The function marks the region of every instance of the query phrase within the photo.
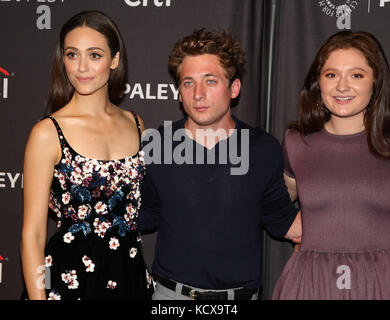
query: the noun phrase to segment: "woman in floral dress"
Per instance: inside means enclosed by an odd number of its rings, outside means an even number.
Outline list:
[[[36,124],[32,130],[26,146],[24,166],[24,214],[21,250],[24,278],[29,299],[149,299],[153,290],[150,277],[142,256],[142,245],[136,222],[141,199],[139,187],[145,172],[145,166],[140,137],[143,125],[141,119],[134,114],[119,108],[113,104],[122,97],[127,79],[127,60],[126,51],[119,31],[110,18],[100,12],[90,11],[76,14],[62,28],[54,57],[49,102],[53,113]],[[46,233],[48,206],[58,219],[58,229],[46,244]]]

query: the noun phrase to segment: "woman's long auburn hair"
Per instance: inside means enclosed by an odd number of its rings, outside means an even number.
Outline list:
[[[325,43],[317,53],[306,77],[304,83],[300,96],[299,103],[298,120],[289,125],[289,129],[294,129],[304,135],[321,130],[326,122],[330,119],[330,113],[322,101],[319,83],[320,74],[323,67],[330,54],[334,51],[340,49],[355,49],[361,52],[365,57],[369,65],[373,71],[374,79],[372,96],[370,101],[364,112],[364,124],[367,135],[367,140],[370,152],[376,156],[383,159],[390,160],[390,72],[389,65],[381,45],[377,39],[370,33],[361,31],[357,32],[349,31],[341,31],[331,36]]]
[[[128,66],[127,61],[127,52],[122,37],[118,28],[114,22],[108,16],[101,12],[97,11],[85,11],[77,14],[69,19],[62,27],[59,38],[57,42],[52,65],[51,73],[50,86],[47,104],[48,109],[53,112],[59,109],[68,103],[71,99],[74,93],[74,89],[67,76],[63,60],[64,40],[68,33],[76,28],[85,26],[97,31],[103,35],[106,39],[111,52],[112,59],[119,51],[120,59],[119,64],[117,68],[111,71],[109,82],[109,100],[117,104],[123,96],[128,75],[127,70]]]

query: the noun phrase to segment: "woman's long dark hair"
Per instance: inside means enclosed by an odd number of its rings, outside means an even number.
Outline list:
[[[96,11],[85,11],[75,15],[66,22],[62,27],[55,51],[51,72],[51,77],[48,101],[48,108],[53,112],[59,109],[68,103],[71,99],[74,93],[74,89],[67,76],[63,60],[64,41],[67,34],[71,31],[79,27],[85,26],[95,30],[102,34],[106,39],[111,52],[112,59],[119,51],[120,59],[119,64],[117,68],[111,71],[109,82],[109,100],[115,103],[119,102],[122,97],[125,90],[125,86],[127,81],[127,54],[122,37],[118,28],[112,20],[102,12]]]
[[[317,53],[306,77],[299,101],[299,108],[298,121],[291,123],[289,128],[294,129],[304,135],[321,130],[326,122],[330,119],[330,113],[325,106],[321,98],[321,93],[319,82],[321,71],[330,54],[337,49],[349,49],[351,48],[359,50],[365,57],[374,74],[373,93],[370,101],[364,112],[364,123],[367,134],[368,145],[371,153],[380,158],[390,160],[390,72],[389,65],[381,45],[377,39],[371,34],[367,32],[342,31],[330,37]]]

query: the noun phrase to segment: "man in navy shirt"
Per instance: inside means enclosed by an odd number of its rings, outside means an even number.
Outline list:
[[[283,178],[283,162],[281,149],[277,140],[260,129],[253,129],[231,115],[231,100],[239,96],[245,61],[240,44],[234,37],[223,31],[214,33],[201,28],[176,43],[169,60],[170,71],[175,78],[179,88],[179,98],[188,117],[173,123],[166,122],[159,130],[160,139],[153,139],[157,135],[146,135],[145,154],[149,163],[142,187],[142,203],[138,226],[142,232],[158,229],[152,273],[157,284],[153,299],[173,299],[177,300],[194,299],[256,299],[261,286],[262,226],[275,237],[300,241],[301,231],[300,215],[291,202]]]

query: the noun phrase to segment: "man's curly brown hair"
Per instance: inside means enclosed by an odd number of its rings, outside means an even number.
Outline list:
[[[186,56],[195,56],[205,54],[211,54],[216,55],[225,71],[226,76],[229,80],[231,84],[236,78],[241,80],[245,71],[245,54],[241,47],[240,42],[231,34],[223,30],[217,31],[210,31],[203,28],[195,30],[189,35],[177,41],[169,57],[169,72],[175,80],[178,85],[179,83],[179,71],[181,63]]]

